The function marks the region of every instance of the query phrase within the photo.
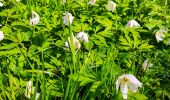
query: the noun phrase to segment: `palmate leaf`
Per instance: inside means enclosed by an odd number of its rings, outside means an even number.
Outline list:
[[[148,100],[148,98],[143,94],[137,93],[133,93],[133,92],[129,90],[128,92],[128,96],[129,100]]]
[[[91,85],[89,89],[88,90],[88,91],[95,92],[97,88],[101,85],[101,81],[98,81],[94,75],[92,73],[88,72],[88,70],[84,68],[82,68],[80,72],[80,73],[75,74],[71,74],[69,77],[73,80],[81,83],[79,85],[79,86],[83,87],[81,86],[86,86],[87,84]]]
[[[141,39],[140,40],[140,36],[138,32],[132,29],[131,29],[128,31],[123,32],[125,33],[124,36],[120,36],[119,40],[120,42],[119,48],[123,50],[132,50],[130,49],[136,50],[134,49],[143,50],[149,50],[155,46],[151,45],[150,45],[146,42],[143,43]]]
[[[8,34],[12,33],[12,28],[9,26],[3,26],[1,29],[2,32],[3,30],[4,34]]]
[[[17,47],[18,43],[9,43],[9,44],[2,46],[0,46],[0,50],[7,50],[12,49],[16,47]]]
[[[128,93],[128,98],[127,96],[128,100],[148,100],[148,99],[145,95],[138,93],[133,93],[133,92],[129,90]],[[121,92],[119,91],[115,97],[114,96],[114,100],[123,100],[123,97]]]
[[[147,44],[149,43],[144,43],[140,45],[138,49],[141,50],[151,50],[149,49],[154,48],[154,46],[152,45]]]
[[[97,88],[101,85],[101,81],[96,81],[98,82],[94,82],[90,88],[91,93],[92,92],[95,92]]]
[[[93,34],[91,38],[92,42],[93,40],[95,44],[98,45],[103,46],[101,45],[106,46],[107,46],[107,44],[104,37],[100,35],[96,34]]]
[[[145,95],[141,94],[137,94],[133,97],[134,99],[135,100],[148,100],[148,99]]]
[[[166,96],[170,99],[170,92],[166,90],[163,90],[163,94]]]
[[[133,45],[133,42],[128,35],[124,36],[120,36],[119,40],[121,45],[119,47],[120,49],[127,50],[131,49]]]
[[[152,18],[149,19],[147,18],[142,19],[144,20],[145,24],[146,27],[151,31],[154,27],[162,25],[163,22],[161,20],[157,20]]]
[[[80,82],[80,86],[84,86],[88,84],[89,83],[95,82],[96,81],[93,75],[91,74],[90,74],[87,76],[82,75],[80,74],[81,75],[77,74],[72,74],[68,76],[75,81],[76,81]]]
[[[112,27],[113,21],[109,20],[107,17],[101,16],[97,16],[96,19],[96,21],[100,23],[101,25],[109,29]]]
[[[13,55],[17,55],[15,54],[22,53],[16,48],[10,50],[6,51],[8,50],[0,51],[0,56]]]
[[[111,38],[113,34],[113,32],[107,30],[103,30],[105,31],[102,31],[98,33],[96,33],[104,37],[108,37]]]
[[[170,91],[169,91],[165,89],[160,89],[155,91],[157,97],[164,99],[167,97],[169,100],[170,98]]]

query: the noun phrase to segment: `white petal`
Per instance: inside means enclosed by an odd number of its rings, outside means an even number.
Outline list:
[[[30,25],[33,26],[38,24],[40,19],[39,15],[35,12],[33,10],[32,12],[32,18],[30,18]]]
[[[79,32],[76,37],[78,38],[82,41],[88,42],[88,37],[87,33],[81,32]]]
[[[65,14],[64,12],[63,23],[66,25],[71,25],[74,18],[71,13],[66,12]]]
[[[1,42],[4,38],[4,35],[2,31],[0,31],[0,40]]]
[[[79,41],[75,38],[73,34],[72,33],[73,37],[73,41],[75,48],[76,49],[80,49],[81,45]],[[68,47],[69,47],[70,39],[70,37],[68,37],[68,41],[65,42],[65,46]]]
[[[40,96],[40,93],[36,93],[36,97],[35,100],[38,100]]]
[[[121,89],[122,93],[124,99],[127,99],[128,91],[128,87],[126,83],[123,85],[121,85]]]
[[[137,21],[133,20],[130,20],[126,25],[126,27],[130,27],[131,28],[136,27],[140,27],[140,25]]]
[[[86,34],[84,34],[84,38],[85,42],[89,43],[88,42],[88,35]]]
[[[3,3],[0,2],[0,7],[3,7]]]
[[[84,32],[80,32],[77,34],[77,38],[79,38],[83,36]]]
[[[106,7],[108,11],[114,11],[116,7],[116,3],[115,3],[112,1],[108,1],[108,5]]]
[[[138,86],[137,85],[130,82],[127,83],[130,90],[132,90],[132,92],[136,93],[138,89]]]
[[[122,81],[123,76],[124,75],[120,76],[116,82],[116,90],[119,90],[119,86],[121,85],[121,81]]]
[[[157,31],[155,35],[155,36],[157,40],[157,42],[163,41],[163,40],[165,37],[166,30],[164,29]]]
[[[27,84],[25,94],[26,97],[30,99],[31,97],[32,92],[33,88],[33,86],[32,81],[28,81]]]
[[[80,49],[81,45],[79,41],[74,37],[73,39],[74,41],[75,49]]]
[[[66,2],[66,0],[62,0],[62,4],[65,4]]]
[[[139,87],[143,86],[142,85],[142,84],[136,77],[131,74],[126,74],[126,78],[128,78],[131,83]]]
[[[65,45],[68,49],[69,46],[67,41],[66,40]]]
[[[147,70],[148,64],[148,60],[149,62],[148,58],[147,61],[146,59],[142,65],[142,68],[145,70]]]
[[[35,17],[35,18],[30,19],[30,25],[34,26],[34,25],[38,24],[39,20],[39,17]]]
[[[88,4],[93,5],[95,4],[96,0],[90,0],[88,3]]]
[[[153,63],[149,63],[148,68],[152,67],[153,65]]]
[[[20,2],[22,0],[16,0],[16,2]]]

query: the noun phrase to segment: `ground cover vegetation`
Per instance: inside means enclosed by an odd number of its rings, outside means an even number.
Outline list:
[[[132,100],[170,100],[170,30],[170,1],[168,0],[85,0],[0,0],[0,99],[3,100],[121,100],[125,99]]]

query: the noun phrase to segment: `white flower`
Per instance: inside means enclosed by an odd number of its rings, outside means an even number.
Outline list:
[[[155,36],[157,40],[157,42],[163,41],[164,37],[165,39],[165,33],[168,32],[164,29],[160,29],[162,30],[157,31],[155,35]]]
[[[72,33],[73,37],[73,41],[75,49],[75,50],[78,49],[76,50],[80,49],[81,45],[79,41],[75,38],[73,34]],[[69,42],[70,44],[70,37],[67,39],[69,40],[65,42],[65,46],[68,47],[69,47],[68,41]]]
[[[146,59],[142,65],[142,67],[145,71],[146,70],[148,66],[148,60],[149,62],[148,58],[147,61]]]
[[[1,42],[4,38],[4,35],[2,31],[0,31],[0,40]]]
[[[150,61],[147,59],[146,59],[142,65],[143,70],[145,70],[145,71],[149,68],[153,66],[153,64],[148,62]]]
[[[113,12],[116,8],[116,3],[115,3],[112,1],[108,1],[108,5],[106,7],[108,11],[112,11]]]
[[[62,0],[62,4],[65,4],[66,2],[66,0]]]
[[[34,90],[32,81],[28,81],[27,84],[25,94],[26,97],[30,99],[31,97],[31,95]]]
[[[3,3],[0,2],[0,7],[3,7]]]
[[[39,15],[35,12],[33,10],[32,12],[32,18],[30,18],[30,25],[33,26],[38,24],[40,19]]]
[[[25,94],[26,97],[30,99],[32,97],[30,96],[34,94],[35,87],[33,87],[33,85],[32,81],[28,81],[27,84]],[[36,93],[36,95],[35,100],[38,100],[39,96],[40,98],[40,93]]]
[[[66,12],[65,14],[64,12],[63,23],[66,25],[71,25],[74,18],[71,13]]]
[[[136,27],[140,27],[140,25],[137,21],[133,20],[130,20],[126,25],[126,27],[130,27],[131,28]]]
[[[116,88],[118,91],[120,86],[120,88],[124,99],[127,99],[128,91],[128,89],[132,90],[132,92],[137,92],[139,86],[140,88],[142,85],[142,84],[136,77],[131,74],[125,74],[121,76],[120,76],[116,82]]]
[[[87,33],[81,32],[80,31],[77,35],[77,39],[78,38],[82,41],[84,41],[88,43],[88,37]]]
[[[40,96],[40,93],[36,93],[36,97],[35,100],[38,100]]]
[[[20,2],[22,0],[16,0],[16,2]]]
[[[95,4],[96,0],[90,0],[88,3],[88,4],[93,5]]]

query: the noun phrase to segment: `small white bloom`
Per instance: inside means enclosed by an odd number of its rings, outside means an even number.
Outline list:
[[[164,37],[165,39],[165,33],[168,32],[164,29],[160,29],[162,30],[157,31],[155,35],[155,36],[157,40],[157,42],[163,41]]]
[[[142,67],[145,71],[146,70],[148,66],[148,60],[149,62],[148,58],[147,61],[146,59],[142,65]]]
[[[26,97],[30,99],[31,97],[32,92],[34,91],[33,86],[33,85],[32,81],[28,81],[27,84],[25,94]]]
[[[66,2],[66,0],[62,0],[62,4],[65,4]]]
[[[0,2],[0,7],[3,7],[3,3]]]
[[[79,41],[75,38],[73,34],[72,33],[73,37],[73,41],[75,49],[76,50],[80,49],[81,45]],[[70,40],[70,36],[68,39],[69,40],[65,42],[65,46],[68,47],[69,47]],[[68,44],[68,42],[69,42],[69,43]]]
[[[0,40],[1,42],[4,38],[4,35],[2,31],[0,31]]]
[[[20,2],[22,0],[16,0],[16,2]]]
[[[132,92],[137,92],[139,86],[140,88],[142,85],[142,84],[136,77],[131,74],[123,74],[125,75],[121,75],[116,82],[116,88],[118,91],[120,86],[121,90],[124,100],[125,99],[127,99],[128,91],[128,89],[132,90]]]
[[[87,33],[81,32],[80,31],[77,35],[77,39],[78,38],[82,41],[84,41],[88,43],[88,37]]]
[[[126,25],[126,27],[130,27],[131,28],[136,27],[140,27],[140,24],[135,20],[130,20]]]
[[[2,26],[1,23],[0,26]]]
[[[39,15],[35,12],[33,10],[32,12],[32,18],[30,18],[30,25],[33,26],[38,24],[40,19]]]
[[[88,3],[88,4],[93,5],[95,4],[96,0],[90,0]]]
[[[116,8],[116,3],[115,3],[112,1],[108,1],[108,5],[106,7],[108,11],[112,11],[113,12]]]
[[[36,93],[36,97],[35,100],[38,100],[40,96],[40,93]]]
[[[30,99],[31,97],[34,93],[35,87],[33,87],[33,85],[32,81],[28,81],[27,84],[25,94],[26,97]],[[40,93],[36,93],[36,97],[35,100],[38,100],[39,96],[40,98]]]
[[[66,25],[71,25],[74,18],[71,13],[66,12],[65,14],[64,12],[63,23]]]
[[[149,68],[153,66],[153,64],[148,62],[150,61],[147,59],[146,59],[142,65],[143,70],[145,70],[145,71]]]

